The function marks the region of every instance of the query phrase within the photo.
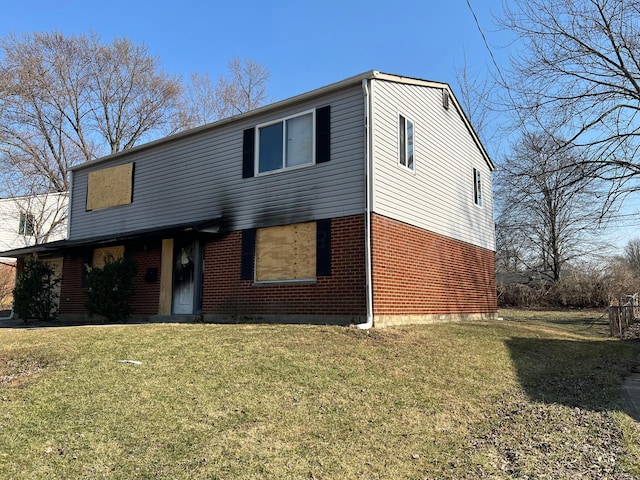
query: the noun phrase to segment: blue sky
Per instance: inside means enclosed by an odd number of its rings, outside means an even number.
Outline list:
[[[165,71],[187,77],[190,72],[208,73],[214,78],[225,73],[228,60],[235,56],[255,60],[270,70],[269,96],[274,100],[281,100],[372,69],[402,75],[449,83],[458,92],[456,72],[466,64],[478,75],[494,75],[496,70],[466,0],[318,0],[248,0],[232,2],[213,0],[0,0],[0,37],[15,33],[58,30],[65,34],[95,32],[106,42],[125,35],[136,43],[145,44],[151,54],[159,58]],[[469,0],[500,67],[505,69],[509,52],[513,53],[509,35],[497,27],[494,16],[501,13],[503,0]],[[636,234],[637,222],[633,221],[608,230],[617,244]],[[638,208],[634,201],[631,207],[634,212]]]
[[[273,99],[280,100],[371,69],[449,83],[456,89],[455,71],[466,62],[478,72],[494,68],[466,0],[399,0],[395,1],[325,0],[316,1],[250,0],[231,2],[196,0],[167,1],[113,0],[0,0],[0,36],[15,33],[58,30],[66,34],[94,31],[105,41],[121,36],[146,45],[152,55],[160,57],[164,70],[186,76],[191,72],[210,73],[214,78],[225,72],[227,61],[234,56],[255,60],[269,69],[272,75],[269,90]],[[492,12],[500,13],[501,0],[469,0],[498,57],[507,58],[499,44],[504,43],[504,34],[495,31]]]

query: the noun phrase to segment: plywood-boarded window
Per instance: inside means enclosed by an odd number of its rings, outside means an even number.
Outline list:
[[[130,204],[132,201],[134,162],[122,165],[108,168],[88,173],[87,199],[86,210],[91,210]]]
[[[105,260],[108,256],[112,256],[115,259],[119,259],[123,258],[124,254],[124,246],[115,246],[96,248],[93,253],[92,266],[96,268],[103,268],[105,264]]]
[[[316,222],[305,223],[257,229],[256,233],[255,246],[255,281],[275,281],[312,279],[316,278]]]

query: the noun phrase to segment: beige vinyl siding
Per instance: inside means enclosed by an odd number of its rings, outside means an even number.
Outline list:
[[[362,90],[360,84],[278,109],[202,129],[193,134],[132,151],[73,171],[73,197],[71,207],[72,222],[70,238],[77,239],[135,231],[221,217],[227,230],[272,226],[364,213],[364,107]],[[331,105],[331,162],[245,179],[242,178],[242,162],[243,130],[267,122],[327,105]],[[135,176],[132,203],[116,208],[85,212],[88,173],[92,171],[135,161]]]
[[[422,86],[401,84],[380,80],[372,80],[373,109],[373,144],[372,151],[374,192],[373,207],[374,212],[424,229],[488,249],[495,250],[490,168],[465,124],[455,102],[450,100],[449,110],[443,108],[441,89]],[[415,170],[412,172],[398,164],[398,114],[405,116],[414,122],[414,148]],[[473,188],[473,168],[479,169],[482,177],[483,203],[481,207],[474,203]]]

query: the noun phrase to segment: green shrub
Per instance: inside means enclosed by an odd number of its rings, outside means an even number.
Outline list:
[[[133,310],[131,304],[133,296],[133,280],[136,274],[136,266],[134,261],[126,257],[116,259],[112,256],[108,255],[102,268],[87,266],[88,274],[88,283],[87,298],[85,305],[89,314],[101,316],[105,318],[107,322],[114,322],[125,321],[131,314]]]
[[[47,263],[37,258],[27,257],[24,263],[24,267],[17,277],[14,292],[14,311],[16,315],[27,323],[33,320],[46,322],[55,319],[58,314],[58,302],[59,296],[57,288],[62,279],[56,276],[52,267]]]

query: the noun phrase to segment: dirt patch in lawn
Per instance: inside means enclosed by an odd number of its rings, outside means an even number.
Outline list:
[[[0,388],[7,388],[16,387],[32,376],[41,372],[47,368],[49,364],[48,360],[26,357],[14,357],[0,356]]]

